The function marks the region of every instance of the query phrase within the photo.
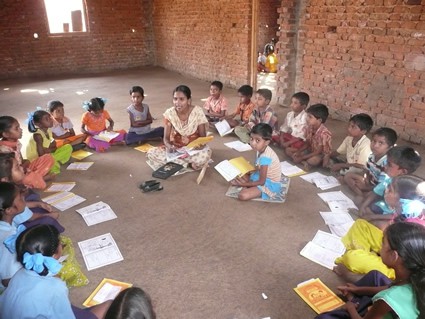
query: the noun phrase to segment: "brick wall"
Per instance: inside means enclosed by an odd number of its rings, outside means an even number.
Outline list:
[[[312,101],[326,103],[331,109],[332,117],[345,120],[354,113],[367,112],[375,119],[376,126],[389,126],[396,130],[402,138],[415,143],[425,143],[425,4],[417,1],[387,0],[354,0],[350,1],[334,0],[298,1],[283,0],[280,10],[280,52],[290,59],[283,70],[278,72],[278,87],[279,103],[288,104],[288,99],[295,90],[305,90],[311,95]],[[295,88],[291,88],[291,83],[295,83]]]
[[[236,87],[247,83],[251,69],[249,61],[251,22],[251,0],[219,0],[215,1],[205,0],[155,0],[153,18],[156,49],[156,64],[170,70],[210,81],[218,79],[226,85]]]
[[[0,78],[12,78],[36,75],[78,74],[122,69],[153,64],[154,60],[154,45],[151,20],[152,0],[88,0],[87,11],[90,32],[79,34],[72,33],[61,35],[50,36],[43,0],[2,0],[0,4],[0,27],[2,44],[0,48]],[[33,33],[38,33],[38,39],[34,38]]]

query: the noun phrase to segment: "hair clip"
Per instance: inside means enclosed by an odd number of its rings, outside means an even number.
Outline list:
[[[49,272],[54,275],[58,273],[62,267],[58,260],[52,257],[44,256],[40,253],[31,254],[26,252],[23,257],[23,262],[25,269],[34,271],[40,275],[44,270],[44,268],[47,268]]]
[[[10,252],[10,253],[15,254],[16,252],[16,243],[17,237],[27,228],[22,224],[20,224],[17,229],[15,234],[13,234],[6,238],[3,243]]]

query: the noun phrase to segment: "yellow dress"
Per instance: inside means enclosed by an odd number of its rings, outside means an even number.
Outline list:
[[[266,68],[269,73],[276,73],[277,71],[278,61],[277,57],[275,53],[272,53],[267,56],[267,57],[265,65]]]
[[[354,273],[365,274],[372,270],[378,270],[389,278],[394,280],[395,276],[395,271],[384,264],[379,254],[382,246],[383,233],[380,229],[363,219],[357,219],[346,235],[342,237],[342,241],[347,250],[344,255],[335,260],[335,264],[342,264]]]

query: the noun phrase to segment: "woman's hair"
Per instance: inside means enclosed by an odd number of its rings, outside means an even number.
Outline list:
[[[14,201],[16,197],[20,192],[20,189],[15,184],[7,182],[0,182],[0,219],[2,219],[5,210],[13,206]]]
[[[57,100],[51,100],[53,101],[49,101],[47,105],[49,112],[51,113],[56,110],[56,109],[60,107],[64,107],[64,104],[61,102]]]
[[[272,128],[269,124],[263,123],[259,123],[254,126],[251,131],[250,134],[255,134],[259,135],[265,140],[271,140],[272,138],[272,132],[273,132]]]
[[[29,115],[28,122],[28,128],[29,132],[33,133],[37,131],[36,125],[40,122],[43,117],[43,116],[47,115],[51,116],[50,115],[47,111],[42,110],[38,110],[33,113]]]
[[[60,243],[59,232],[54,226],[46,224],[41,224],[27,229],[18,236],[16,243],[17,259],[21,264],[25,266],[24,261],[24,254],[28,253],[32,255],[39,253],[44,256],[48,257],[52,257],[56,253]],[[46,276],[50,271],[44,265],[44,270],[38,274],[42,276]]]
[[[131,287],[120,292],[114,300],[109,308],[105,317],[105,319],[154,319],[156,318],[149,295],[144,292],[141,288],[135,287]]]
[[[178,85],[174,91],[173,90],[173,95],[177,92],[181,92],[185,95],[187,99],[191,99],[191,91],[189,87],[185,85],[179,85],[179,87]]]
[[[12,179],[12,175],[13,161],[15,157],[14,153],[0,153],[0,179],[6,178],[9,181],[13,180]]]
[[[409,281],[412,285],[417,301],[417,305],[419,312],[419,318],[425,318],[425,227],[420,224],[402,222],[392,224],[385,230],[385,235],[392,250],[396,251],[402,260],[404,266],[410,273]]]
[[[140,86],[134,86],[129,90],[130,96],[133,93],[137,92],[141,94],[142,97],[144,97],[144,89]]]
[[[13,117],[9,116],[0,116],[0,138],[3,138],[3,134],[4,132],[8,132],[12,126],[15,122],[19,122]]]

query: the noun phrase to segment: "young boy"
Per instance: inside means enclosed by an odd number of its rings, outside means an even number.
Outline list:
[[[154,121],[153,120],[147,104],[143,103],[144,97],[144,91],[142,87],[138,86],[133,86],[129,92],[131,96],[132,104],[128,106],[127,111],[129,115],[130,123],[130,127],[125,137],[125,141],[127,145],[139,143],[140,144],[148,140],[157,139],[162,139],[164,134],[164,127],[151,128],[150,124]]]
[[[307,129],[307,114],[305,111],[308,105],[309,101],[309,95],[304,92],[298,92],[293,95],[291,99],[291,107],[292,111],[288,112],[284,122],[280,128],[279,142],[280,146],[284,149],[287,155],[292,154],[304,145],[306,129]]]
[[[210,95],[207,99],[204,105],[205,113],[207,118],[210,123],[218,122],[220,120],[224,118],[228,105],[227,99],[222,95],[223,84],[219,81],[213,81],[210,86]]]
[[[86,134],[82,134],[76,135],[74,130],[73,125],[69,118],[65,116],[64,109],[64,105],[61,101],[53,100],[48,102],[47,106],[51,115],[53,119],[53,125],[52,129],[53,138],[55,139],[57,147],[61,147],[65,144],[71,144],[73,148],[73,151],[84,148],[87,145],[83,142],[86,138]]]
[[[239,104],[236,109],[232,114],[225,116],[225,120],[229,123],[230,127],[242,126],[248,123],[250,117],[256,105],[250,100],[253,94],[253,88],[248,85],[242,85],[238,90]],[[236,115],[239,117],[235,120]]]
[[[352,172],[345,174],[344,181],[356,195],[355,200],[354,198],[355,203],[362,203],[364,192],[372,191],[375,186],[384,179],[382,179],[385,167],[387,164],[387,151],[393,147],[397,140],[397,134],[393,129],[385,127],[381,127],[374,132],[372,136],[371,144],[370,144],[372,153],[369,155],[365,169],[360,174]]]
[[[370,140],[366,135],[373,126],[373,119],[367,114],[361,113],[351,117],[349,121],[348,130],[348,135],[344,140],[337,150],[331,153],[331,158],[335,163],[330,166],[331,172],[339,172],[341,176],[349,172],[356,173],[361,173],[365,167],[368,158],[371,153]],[[343,177],[339,180],[343,181]]]
[[[272,107],[269,105],[272,98],[272,92],[268,89],[260,89],[256,91],[255,104],[256,105],[249,119],[248,123],[243,126],[239,126],[235,128],[235,134],[239,137],[241,141],[245,143],[249,143],[250,139],[250,135],[249,134],[251,130],[256,124],[263,123],[269,124],[272,128],[274,132],[276,132],[277,124],[277,117]]]
[[[308,171],[312,167],[316,167],[320,165],[324,167],[328,166],[330,156],[332,148],[331,145],[332,134],[324,125],[328,117],[329,113],[327,106],[322,104],[317,104],[310,106],[307,110],[307,125],[306,140],[304,146],[303,146],[294,152],[288,154],[295,163],[303,163],[304,170]]]
[[[386,178],[374,188],[372,192],[369,192],[359,209],[359,216],[375,224],[380,220],[388,221],[388,220],[393,218],[392,209],[386,205],[383,199],[386,189],[390,184],[393,177],[407,174],[411,174],[421,165],[421,158],[418,152],[416,152],[413,148],[405,146],[396,146],[389,150],[387,154],[387,163],[385,170]]]

